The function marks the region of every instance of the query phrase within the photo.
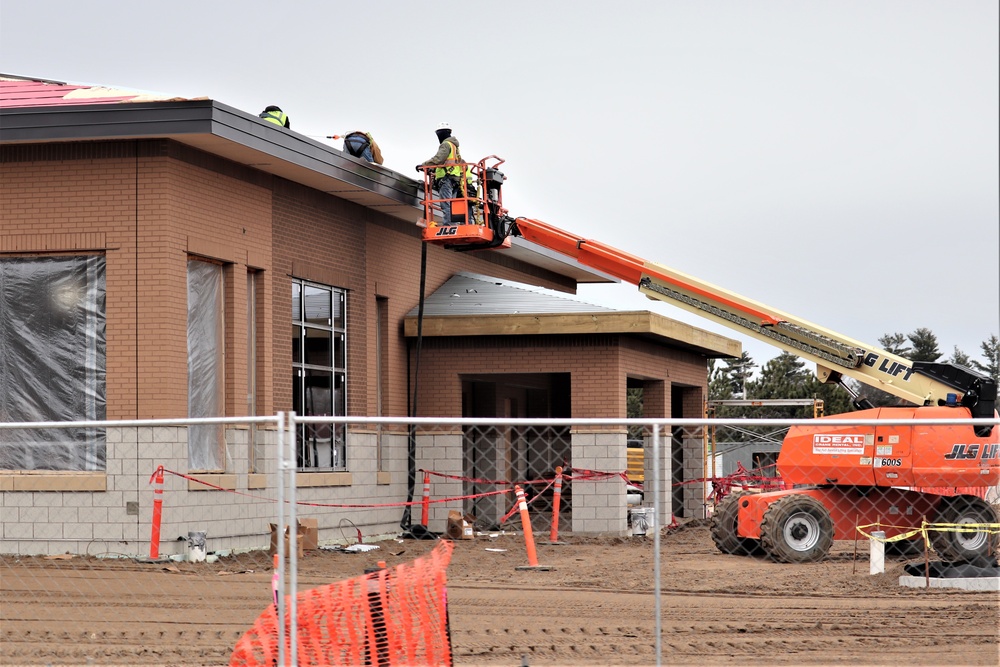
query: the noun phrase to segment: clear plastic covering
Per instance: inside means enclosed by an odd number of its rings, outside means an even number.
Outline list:
[[[224,376],[223,267],[209,262],[189,260],[187,273],[188,313],[187,339],[188,343],[188,417],[198,418],[223,416],[224,400],[223,384]],[[189,426],[188,435],[189,467],[193,470],[225,470],[224,428],[219,425]]]
[[[0,421],[11,422],[103,420],[106,415],[105,260],[103,256],[0,257]],[[0,469],[90,471],[106,469],[106,441],[104,429],[84,428],[0,429]]]

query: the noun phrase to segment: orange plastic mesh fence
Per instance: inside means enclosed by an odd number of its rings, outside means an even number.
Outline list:
[[[428,555],[398,566],[301,592],[297,596],[298,635],[297,640],[298,665],[450,665],[452,661],[447,615],[446,570],[454,547],[450,541],[441,541]],[[279,663],[277,613],[272,603],[236,644],[229,665],[244,667],[272,667]],[[290,654],[288,635],[289,624],[286,619],[286,655]]]

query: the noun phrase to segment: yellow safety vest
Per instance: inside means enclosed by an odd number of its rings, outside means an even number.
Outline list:
[[[462,166],[462,159],[459,151],[456,145],[451,142],[447,142],[449,145],[449,156],[445,162],[445,166],[436,168],[434,173],[435,179],[440,179],[445,177],[446,175],[455,177],[457,179],[461,180]]]
[[[452,176],[461,183],[463,171],[465,175],[466,186],[474,183],[474,175],[464,164],[457,146],[453,142],[448,142],[449,146],[449,156],[445,162],[445,166],[436,168],[434,173],[435,179],[440,179],[447,175]]]
[[[285,126],[287,120],[287,116],[284,112],[278,111],[268,111],[260,114],[260,117],[266,121],[276,124],[283,127]]]

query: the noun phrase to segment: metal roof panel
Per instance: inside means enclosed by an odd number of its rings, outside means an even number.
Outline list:
[[[461,272],[454,275],[437,290],[424,299],[424,316],[461,315],[540,314],[616,312],[614,309],[585,302],[552,290],[478,274]],[[418,308],[414,308],[406,316],[416,316]]]

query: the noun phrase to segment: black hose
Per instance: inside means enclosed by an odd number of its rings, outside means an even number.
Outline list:
[[[409,417],[414,419],[417,415],[418,386],[422,340],[422,328],[426,274],[427,244],[421,241],[421,256],[417,330],[417,336],[414,367],[412,397],[410,404]],[[407,502],[401,519],[400,526],[404,531],[410,531],[412,526],[411,507],[415,494],[416,468],[416,426],[411,422],[408,428],[408,463]]]

